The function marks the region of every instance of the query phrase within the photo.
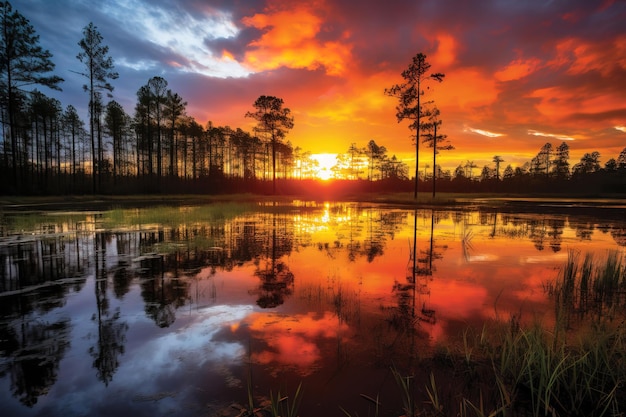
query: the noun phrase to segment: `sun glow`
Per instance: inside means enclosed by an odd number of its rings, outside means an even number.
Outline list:
[[[323,180],[327,180],[331,179],[334,175],[332,168],[337,164],[336,160],[337,154],[335,153],[320,153],[316,154],[312,154],[310,159],[317,161],[318,165],[315,172],[315,177]]]

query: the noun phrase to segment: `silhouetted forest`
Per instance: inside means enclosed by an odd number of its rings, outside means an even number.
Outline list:
[[[186,113],[186,101],[169,87],[166,79],[155,75],[136,91],[137,101],[132,115],[113,99],[105,103],[114,87],[108,82],[118,77],[101,35],[92,23],[84,27],[84,39],[77,39],[77,65],[73,71],[85,76],[85,102],[89,117],[88,123],[82,120],[77,109],[39,91],[37,85],[59,91],[63,80],[53,74],[52,54],[39,46],[39,36],[27,20],[7,2],[0,2],[2,41],[0,46],[0,116],[2,127],[0,150],[0,194],[45,195],[69,194],[216,193],[248,192],[289,194],[343,192],[411,191],[415,183],[408,176],[408,166],[394,155],[389,157],[386,147],[371,141],[362,148],[353,143],[345,153],[338,156],[332,175],[338,179],[331,185],[313,181],[319,168],[317,161],[307,152],[285,140],[286,132],[294,125],[287,108],[283,108],[281,99],[270,97],[280,104],[278,109],[262,109],[257,102],[251,104],[258,112],[245,114],[260,122],[252,133],[237,127],[215,125],[210,121],[204,127]],[[585,154],[578,163],[569,163],[569,146],[565,142],[554,149],[548,142],[531,161],[520,167],[500,167],[504,160],[496,154],[493,166],[476,167],[470,160],[450,172],[435,166],[437,191],[462,192],[511,192],[626,193],[626,149],[601,166],[599,152]],[[433,178],[418,171],[420,191],[432,190]],[[282,114],[285,125],[276,130],[276,116]],[[274,118],[270,121],[263,118],[268,115]]]

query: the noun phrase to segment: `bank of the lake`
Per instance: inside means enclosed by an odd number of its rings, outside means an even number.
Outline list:
[[[419,193],[416,200],[412,192],[391,192],[389,193],[356,193],[317,195],[310,196],[305,194],[283,195],[274,195],[247,193],[243,194],[146,194],[124,195],[70,195],[48,196],[0,196],[0,210],[65,210],[73,208],[84,209],[99,209],[104,210],[117,207],[133,207],[161,205],[193,205],[229,202],[234,203],[261,203],[276,202],[289,205],[294,202],[355,202],[385,204],[404,207],[479,206],[500,207],[549,206],[567,208],[587,207],[591,208],[600,206],[626,210],[626,195],[620,194],[578,195],[571,194],[561,195],[548,194],[482,193],[439,193],[434,197],[429,193]]]

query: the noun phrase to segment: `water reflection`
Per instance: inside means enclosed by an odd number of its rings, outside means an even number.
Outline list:
[[[120,309],[111,312],[107,292],[108,283],[107,252],[107,246],[110,241],[111,233],[96,233],[94,241],[95,285],[96,314],[91,318],[97,325],[97,341],[89,348],[89,352],[93,359],[93,366],[97,371],[97,376],[99,380],[108,385],[119,365],[119,356],[124,353],[124,344],[128,327],[127,323],[120,319]]]
[[[287,222],[283,219],[277,223],[277,214],[273,213],[271,216],[272,221],[271,236],[262,246],[264,250],[263,260],[256,258],[254,263],[256,267],[254,274],[260,279],[261,283],[256,291],[252,292],[258,294],[257,305],[262,308],[274,308],[284,303],[284,298],[292,294],[294,282],[294,274],[291,272],[287,263],[281,260],[284,257],[289,255],[293,247],[293,234],[287,226]]]
[[[0,327],[0,337],[2,341],[1,351],[3,359],[0,366],[0,377],[4,378],[8,376],[10,380],[12,395],[26,406],[32,407],[37,403],[39,396],[46,394],[57,380],[60,363],[69,345],[69,338],[70,328],[69,319],[63,319],[57,322],[51,323],[38,320],[11,324],[3,323]]]
[[[12,416],[29,414],[23,408],[60,407],[74,391],[72,407],[90,409],[92,415],[103,415],[125,403],[128,416],[153,414],[164,401],[181,415],[194,414],[181,404],[202,404],[222,398],[241,399],[248,367],[252,367],[259,386],[270,386],[276,379],[307,378],[313,389],[341,391],[349,381],[358,392],[364,373],[423,357],[436,345],[458,337],[467,325],[479,325],[489,318],[524,313],[545,317],[553,312],[541,288],[556,275],[570,248],[597,253],[626,246],[626,224],[620,219],[555,214],[501,213],[491,210],[412,210],[355,204],[315,204],[287,206],[266,206],[247,212],[214,212],[205,208],[163,208],[80,214],[54,222],[46,215],[25,230],[19,216],[7,216],[0,241],[0,380],[10,389],[0,395]],[[123,393],[110,404],[88,402],[108,389]],[[138,405],[132,398],[158,399]],[[153,220],[163,210],[162,220]]]

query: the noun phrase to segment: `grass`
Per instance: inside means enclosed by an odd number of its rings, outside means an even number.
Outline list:
[[[158,224],[162,226],[176,226],[181,224],[206,223],[218,220],[229,219],[253,210],[259,211],[257,204],[251,201],[232,201],[200,205],[158,205],[139,208],[124,208],[120,206],[95,212],[91,211],[82,211],[76,208],[72,211],[42,210],[0,211],[0,223],[11,230],[35,230],[46,224],[77,223],[88,219],[93,219],[95,213],[98,223],[108,228],[114,228],[132,225],[151,224]]]
[[[302,384],[301,382],[291,398],[287,395],[283,395],[279,389],[275,397],[271,389],[269,393],[269,399],[260,398],[258,406],[254,396],[251,375],[249,374],[247,380],[247,408],[242,408],[238,417],[298,417],[300,406],[302,399]]]
[[[483,330],[483,334],[452,355],[452,360],[444,367],[431,360],[423,359],[419,368],[427,371],[407,376],[395,368],[391,369],[395,384],[395,399],[383,399],[388,406],[383,415],[405,416],[512,416],[597,416],[622,415],[626,409],[626,399],[622,385],[626,378],[626,330],[623,326],[610,329],[592,326],[571,341],[565,339],[555,340],[555,333],[537,323],[512,333],[510,324],[501,322]],[[466,372],[469,366],[479,371]],[[458,383],[465,378],[464,384]]]
[[[584,256],[582,260],[579,252],[573,251],[569,252],[567,261],[556,280],[546,284],[547,293],[554,300],[556,320],[560,330],[569,328],[575,319],[583,319],[593,314],[597,318],[606,318],[613,319],[626,312],[626,263],[622,255],[616,249],[608,252],[605,259],[596,259],[589,253]]]
[[[280,389],[275,398],[270,390],[270,404],[269,409],[272,417],[298,417],[300,404],[302,399],[302,383],[300,383],[293,396],[290,403],[290,397],[281,395]]]
[[[25,212],[13,213],[0,211],[0,232],[3,234],[14,234],[18,233],[43,234],[55,233],[60,229],[59,225],[68,224],[75,224],[83,222],[93,222],[92,216],[89,220],[85,213],[65,212],[54,212],[50,213],[42,212]]]
[[[251,210],[253,208],[252,204],[236,203],[232,202],[230,203],[222,203],[198,206],[160,206],[145,208],[136,208],[130,209],[118,208],[107,211],[103,214],[102,221],[104,225],[109,228],[113,228],[121,226],[144,224],[158,224],[162,226],[173,226],[182,224],[205,223],[225,219],[230,219]]]

